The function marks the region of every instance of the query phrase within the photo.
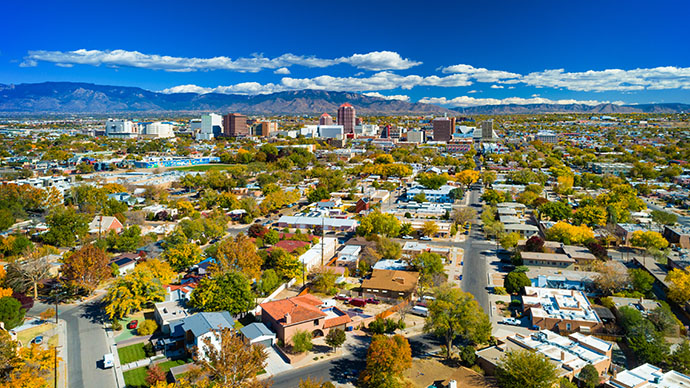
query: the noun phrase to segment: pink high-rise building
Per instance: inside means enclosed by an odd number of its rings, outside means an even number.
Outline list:
[[[354,130],[356,118],[355,108],[349,103],[343,103],[339,108],[337,112],[337,124],[343,126],[344,130],[344,134],[354,133]]]
[[[328,113],[324,113],[319,119],[319,125],[333,125],[333,121],[332,116],[331,117]]]

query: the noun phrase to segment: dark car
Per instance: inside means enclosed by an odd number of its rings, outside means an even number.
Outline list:
[[[378,305],[380,302],[381,301],[375,298],[367,298],[366,301],[366,303]]]
[[[343,294],[339,294],[333,299],[349,302],[352,298],[349,297]]]
[[[132,320],[127,324],[127,328],[130,329],[136,329],[138,325],[138,320]]]
[[[351,305],[359,307],[363,307],[366,306],[367,302],[367,300],[360,298],[354,298],[349,301],[349,302]]]

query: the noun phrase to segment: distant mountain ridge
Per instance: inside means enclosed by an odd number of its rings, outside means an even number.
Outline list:
[[[115,86],[70,82],[47,82],[41,83],[10,85],[0,84],[0,112],[7,114],[35,114],[42,113],[75,114],[79,113],[110,114],[144,112],[238,112],[248,114],[319,114],[325,112],[335,113],[341,103],[348,102],[355,106],[358,114],[389,114],[393,115],[410,114],[519,114],[542,113],[630,113],[634,112],[655,113],[671,113],[690,112],[690,105],[678,103],[627,105],[603,104],[596,105],[570,104],[491,105],[451,109],[432,104],[418,103],[368,96],[358,93],[311,90],[287,91],[270,94],[254,95],[175,93],[169,94],[150,91],[136,87]]]

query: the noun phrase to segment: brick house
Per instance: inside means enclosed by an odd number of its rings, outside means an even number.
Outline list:
[[[264,325],[276,333],[276,338],[287,345],[295,333],[299,331],[306,331],[311,333],[313,337],[325,336],[332,328],[339,328],[344,331],[351,318],[344,312],[331,303],[325,302],[310,294],[305,295],[267,302],[261,304],[261,320]]]

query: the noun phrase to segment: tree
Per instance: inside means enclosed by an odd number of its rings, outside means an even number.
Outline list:
[[[503,248],[507,250],[513,249],[516,248],[518,243],[520,239],[520,234],[516,232],[510,232],[512,233],[504,234],[500,239],[500,243]]]
[[[264,271],[258,284],[258,290],[260,294],[264,296],[269,294],[281,284],[281,280],[275,270],[271,268]]]
[[[555,202],[549,202],[538,207],[537,212],[539,219],[543,215],[547,217],[552,221],[568,220],[572,215],[572,208],[567,204],[563,202],[557,201]]]
[[[399,233],[399,236],[411,235],[413,233],[413,229],[411,223],[402,223],[401,226]]]
[[[158,324],[153,320],[146,319],[141,323],[137,329],[137,334],[140,336],[144,336],[153,334],[158,328]]]
[[[505,354],[499,362],[496,368],[496,377],[501,388],[521,388],[525,387],[536,388],[551,388],[557,381],[556,367],[544,356],[540,353],[523,350],[510,351]]]
[[[263,237],[268,231],[268,229],[259,223],[255,223],[251,225],[247,231],[247,235],[250,237],[254,238]]]
[[[449,178],[447,174],[443,174],[439,175],[435,174],[419,173],[416,178],[417,182],[418,182],[423,186],[428,189],[435,190],[439,189],[440,187],[447,183],[448,179]]]
[[[424,332],[431,332],[440,337],[444,338],[447,351],[446,357],[449,359],[453,340],[458,337],[470,343],[483,343],[487,341],[491,333],[491,322],[481,307],[470,293],[463,292],[459,289],[453,288],[446,284],[434,290],[435,300],[428,306],[429,314],[425,320]]]
[[[270,245],[274,245],[279,242],[280,238],[280,234],[275,230],[270,230],[264,235],[263,240],[266,244]]]
[[[463,225],[467,223],[472,221],[477,216],[477,212],[473,208],[467,207],[463,207],[454,209],[451,214],[451,218],[456,224]]]
[[[574,213],[573,217],[573,223],[577,225],[585,224],[591,226],[605,226],[607,222],[607,218],[606,209],[600,206],[596,205],[587,205],[580,208]]]
[[[307,331],[298,331],[293,334],[291,339],[292,343],[292,351],[296,353],[303,353],[309,351],[313,348],[312,339],[312,334]]]
[[[529,252],[543,252],[544,250],[544,240],[537,235],[534,235],[527,240],[525,246],[525,250]]]
[[[633,232],[632,236],[630,238],[630,243],[631,245],[648,249],[648,248],[663,249],[668,246],[668,242],[660,233],[653,231],[644,231],[638,230]]]
[[[112,274],[108,265],[109,260],[107,254],[102,250],[91,244],[87,244],[80,249],[64,257],[61,272],[66,283],[73,287],[80,288],[86,291],[90,294],[100,283]]]
[[[327,294],[334,294],[336,290],[335,286],[338,276],[335,271],[330,268],[326,267],[321,267],[315,271],[312,280],[312,287],[316,293],[317,292]]]
[[[413,268],[420,273],[420,282],[423,287],[431,287],[438,286],[441,284],[434,284],[434,281],[442,278],[445,282],[445,270],[443,261],[440,255],[432,252],[423,252],[412,259],[411,263]]]
[[[211,277],[206,277],[201,280],[198,285],[192,293],[189,304],[203,311],[227,311],[234,315],[246,312],[251,307],[254,302],[254,296],[251,290],[251,286],[243,273],[233,271],[231,272],[219,273]]]
[[[103,300],[106,304],[105,311],[111,319],[120,319],[133,312],[139,311],[146,305],[150,303],[163,301],[165,296],[165,291],[160,279],[156,278],[152,272],[143,268],[136,267],[134,271],[123,277],[119,278],[112,284]]]
[[[45,387],[49,386],[47,379],[53,370],[54,366],[60,359],[56,357],[56,352],[52,349],[44,349],[41,345],[32,344],[16,350],[16,356],[10,360],[14,363],[7,369],[7,373],[2,382],[2,387],[27,387]],[[13,350],[16,349],[16,344],[10,341]]]
[[[268,355],[261,345],[256,344],[250,345],[245,344],[240,334],[231,329],[214,330],[214,335],[217,340],[218,345],[209,337],[204,338],[195,358],[195,364],[200,366],[201,372],[206,375],[208,379],[222,387],[250,388],[259,386],[256,380],[257,374],[263,370]],[[205,356],[199,356],[200,353]]]
[[[423,203],[428,201],[424,192],[419,192],[413,196],[412,200],[418,203]]]
[[[167,378],[166,377],[166,373],[156,364],[151,364],[147,369],[147,373],[145,381],[149,386],[153,386],[159,382],[166,382]]]
[[[15,291],[25,293],[31,290],[33,294],[34,299],[38,298],[38,287],[40,282],[50,277],[50,265],[40,250],[36,250],[31,252],[21,260],[10,263],[7,267],[5,278],[5,284],[10,287]]]
[[[88,223],[86,218],[82,215],[76,213],[73,208],[56,207],[46,218],[46,223],[50,229],[43,235],[43,241],[50,245],[59,246],[71,247],[75,245],[77,241],[86,235],[88,231]]]
[[[670,368],[676,371],[687,375],[690,371],[690,344],[686,339],[680,344],[678,345],[672,354],[668,363]]]
[[[488,188],[489,187],[494,183],[497,178],[497,175],[495,171],[490,170],[486,170],[481,173],[481,179],[483,183],[484,187]]]
[[[651,295],[651,291],[655,282],[655,278],[645,270],[641,268],[635,268],[629,270],[629,277],[634,290],[641,293],[647,295],[645,296]]]
[[[176,230],[167,238],[163,244],[164,251],[161,255],[161,258],[169,263],[174,270],[179,272],[188,268],[192,265],[201,261],[201,250],[197,244],[193,243],[189,243],[186,236],[182,231]]]
[[[246,236],[240,234],[234,239],[227,239],[222,241],[218,247],[216,254],[216,258],[221,269],[232,271],[240,271],[246,275],[251,279],[256,279],[260,278],[261,266],[264,260],[258,255],[256,245]]]
[[[431,237],[435,236],[438,232],[439,228],[436,222],[432,220],[431,220],[424,222],[424,223],[421,230],[423,234],[423,235]]]
[[[300,379],[299,385],[298,388],[335,388],[335,384],[334,386],[333,383],[329,382],[324,382],[323,380],[319,380],[313,379],[309,377],[308,376],[306,380]]]
[[[611,295],[616,292],[625,288],[629,285],[630,281],[628,272],[625,266],[621,263],[617,261],[608,261],[599,265],[597,269],[598,275],[595,277],[594,282],[595,286],[605,295]]]
[[[325,339],[326,343],[335,350],[343,345],[346,339],[346,335],[344,331],[337,328],[335,328],[330,330]]]
[[[147,271],[151,273],[153,277],[157,279],[164,285],[168,284],[178,275],[171,267],[167,262],[156,259],[148,259],[145,261],[141,262],[136,266],[135,271]]]
[[[682,305],[690,299],[690,273],[677,269],[672,269],[667,275],[665,280],[671,283],[667,294],[668,298],[680,305]]]
[[[364,387],[371,388],[399,388],[404,386],[403,381],[403,372],[412,366],[411,349],[408,340],[399,334],[392,337],[388,337],[384,335],[374,335],[367,352],[366,366],[360,377],[360,381]]]
[[[478,181],[480,177],[480,172],[473,170],[464,170],[456,174],[456,178],[457,182],[463,185],[466,190],[471,184],[472,184]]]
[[[659,225],[659,226],[664,225],[668,225],[670,226],[676,224],[677,220],[677,216],[675,214],[666,212],[659,210],[652,210],[651,215],[652,221]]]
[[[588,364],[583,367],[578,376],[578,380],[584,385],[584,388],[594,388],[599,385],[600,379],[599,373],[593,365]]]
[[[281,277],[289,279],[298,278],[298,279],[302,277],[304,268],[302,264],[297,257],[291,255],[281,248],[274,248],[271,252],[270,259],[274,264],[275,269]]]
[[[109,249],[111,249],[120,252],[129,252],[134,250],[140,246],[142,240],[141,233],[141,229],[138,225],[134,225],[126,228],[119,234],[111,231],[106,239]]]
[[[511,271],[506,277],[504,282],[504,286],[507,292],[511,294],[516,294],[521,292],[524,289],[522,288],[531,286],[531,281],[524,272]]]
[[[383,235],[389,237],[396,237],[399,235],[400,227],[400,222],[394,215],[382,213],[378,210],[376,210],[361,219],[358,227],[357,228],[357,234],[361,236],[368,236],[374,234]]]
[[[485,190],[481,197],[481,201],[482,200],[488,204],[493,205],[495,205],[503,200],[503,195],[495,190],[491,189],[486,189],[488,190]]]
[[[10,330],[18,326],[22,323],[24,319],[25,311],[22,307],[21,303],[16,299],[12,297],[7,296],[0,298],[0,320],[4,325],[5,330]]]
[[[565,244],[582,244],[594,238],[594,234],[592,230],[585,225],[575,226],[562,221],[559,221],[549,229],[546,232],[546,239],[552,241],[559,241]]]

